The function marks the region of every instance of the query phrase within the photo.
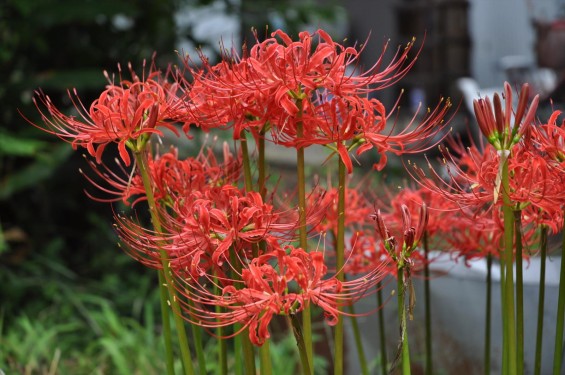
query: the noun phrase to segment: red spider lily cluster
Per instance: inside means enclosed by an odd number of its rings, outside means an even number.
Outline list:
[[[374,238],[374,230],[369,216],[374,208],[354,189],[348,189],[347,227],[354,231],[343,272],[362,275],[341,282],[332,263],[338,214],[336,190],[330,187],[326,192],[319,187],[309,195],[305,222],[312,238],[332,234],[332,244],[320,243],[313,252],[294,247],[300,225],[298,210],[291,202],[275,205],[275,190],[268,194],[242,187],[242,156],[240,151],[232,152],[224,145],[223,161],[219,161],[210,149],[202,149],[197,156],[180,160],[176,148],[161,154],[151,149],[150,138],[162,137],[165,128],[180,136],[179,127],[187,134],[193,125],[207,132],[216,129],[230,130],[234,141],[246,138],[246,133],[284,147],[306,148],[312,145],[324,145],[339,156],[349,172],[353,171],[351,152],[356,149],[357,155],[373,148],[381,156],[376,169],[385,167],[387,151],[398,154],[419,152],[433,146],[435,137],[444,127],[443,118],[451,103],[445,99],[419,123],[413,122],[403,129],[387,125],[388,112],[380,101],[367,95],[395,84],[415,62],[407,57],[412,44],[399,51],[387,66],[382,55],[371,69],[360,71],[359,49],[338,44],[325,32],[301,33],[296,42],[279,29],[264,41],[256,44],[242,57],[232,53],[214,66],[202,55],[200,65],[186,57],[183,71],[168,69],[164,75],[151,64],[148,75],[138,76],[130,66],[131,80],[109,81],[107,88],[87,109],[74,90],[68,94],[79,115],[66,115],[57,109],[49,97],[39,91],[36,102],[45,124],[41,128],[72,144],[73,148],[84,147],[95,160],[88,162],[93,173],[83,173],[99,192],[87,194],[100,201],[122,201],[133,206],[147,200],[159,224],[150,230],[137,219],[116,214],[116,228],[126,252],[148,267],[166,270],[180,295],[185,318],[195,324],[210,328],[240,323],[243,328],[249,327],[249,337],[254,344],[261,345],[269,336],[268,325],[273,315],[297,314],[310,304],[319,306],[325,313],[329,324],[334,324],[343,312],[338,308],[352,303],[369,291],[387,275],[391,259]],[[102,157],[108,145],[116,144],[122,164],[105,165]],[[132,153],[136,162],[132,170],[125,169],[131,165]]]
[[[261,346],[270,335],[269,325],[275,315],[295,315],[315,304],[323,311],[329,325],[337,324],[345,307],[374,291],[389,274],[410,283],[411,272],[418,272],[429,263],[428,248],[441,249],[466,259],[499,254],[503,229],[502,206],[510,204],[520,217],[525,242],[534,243],[539,226],[547,226],[557,233],[562,227],[564,201],[565,127],[557,125],[558,111],[544,125],[536,122],[537,97],[528,104],[528,86],[523,87],[514,111],[510,85],[505,85],[504,98],[480,99],[475,102],[476,118],[488,144],[464,146],[461,141],[450,138],[447,147],[441,147],[443,172],[432,169],[429,177],[418,165],[408,168],[419,188],[404,188],[394,195],[387,190],[380,198],[359,187],[316,186],[308,195],[304,208],[291,201],[292,194],[280,195],[276,188],[265,187],[265,181],[253,181],[252,167],[264,168],[261,163],[250,164],[246,143],[248,135],[256,141],[301,150],[317,144],[326,147],[351,174],[354,170],[353,157],[373,149],[379,158],[373,167],[380,171],[386,166],[388,152],[399,155],[424,151],[438,144],[451,101],[443,99],[420,120],[417,115],[404,127],[389,121],[391,112],[376,98],[378,91],[396,84],[415,63],[408,58],[412,43],[399,50],[390,63],[384,64],[384,50],[374,66],[362,71],[359,62],[360,49],[335,43],[326,32],[300,33],[296,41],[279,30],[241,56],[227,51],[222,61],[213,65],[202,55],[199,65],[186,56],[182,70],[168,69],[164,74],[151,64],[148,75],[138,76],[130,66],[131,80],[110,81],[106,89],[87,109],[74,90],[68,94],[78,114],[65,115],[40,91],[35,100],[45,125],[35,125],[88,152],[90,171],[83,174],[98,192],[87,192],[94,199],[105,202],[121,201],[136,208],[147,203],[152,215],[152,229],[143,224],[143,220],[116,213],[116,227],[124,250],[142,264],[165,272],[167,284],[172,284],[185,320],[208,329],[235,326],[224,338],[246,331],[252,343]],[[221,159],[212,147],[200,147],[197,156],[181,159],[177,148],[160,152],[150,141],[163,137],[165,128],[178,137],[196,127],[205,132],[216,130],[229,132],[238,149],[232,150],[224,143]],[[105,164],[103,156],[110,144],[116,144],[119,158],[114,165]],[[296,246],[304,229],[315,246]],[[341,219],[347,231],[343,245],[338,243]],[[345,264],[337,262],[339,245],[345,246]],[[503,165],[511,177],[507,186],[503,182]]]
[[[500,208],[507,203],[502,202],[501,167],[506,162],[510,176],[508,194],[512,208],[521,214],[521,220],[526,230],[523,234],[527,240],[534,241],[536,231],[542,225],[548,226],[555,233],[561,231],[565,193],[562,187],[565,182],[562,156],[563,144],[563,127],[555,124],[560,112],[555,111],[546,124],[541,124],[534,118],[538,100],[537,95],[528,106],[528,84],[524,85],[519,96],[518,106],[514,112],[512,105],[512,90],[506,83],[504,93],[505,107],[503,111],[500,97],[496,93],[492,104],[488,98],[475,100],[477,122],[488,143],[479,145],[464,146],[460,140],[450,139],[447,147],[441,147],[443,171],[439,172],[428,162],[431,178],[418,166],[412,165],[412,175],[423,188],[440,196],[446,201],[442,209],[447,209],[450,205],[455,213],[444,219],[458,230],[448,237],[451,244],[471,257],[473,252],[480,251],[473,256],[481,256],[480,248],[487,253],[496,254],[499,249],[503,226]]]

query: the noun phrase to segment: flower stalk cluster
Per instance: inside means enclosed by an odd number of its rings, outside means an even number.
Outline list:
[[[414,41],[399,49],[389,63],[385,63],[385,47],[373,66],[362,70],[359,58],[364,49],[336,43],[326,31],[301,32],[295,40],[279,29],[241,54],[226,50],[221,61],[213,65],[203,54],[198,62],[185,55],[180,68],[160,70],[152,63],[139,75],[128,65],[132,79],[109,79],[106,89],[89,106],[83,103],[75,90],[68,91],[76,115],[64,114],[45,93],[38,91],[34,101],[44,122],[34,125],[87,152],[88,169],[81,172],[92,186],[86,194],[101,202],[121,202],[138,212],[134,215],[119,212],[115,216],[115,227],[123,250],[137,261],[159,273],[163,322],[173,313],[185,374],[207,373],[201,339],[205,331],[219,340],[218,358],[221,375],[230,371],[225,340],[237,340],[236,372],[273,374],[269,351],[274,319],[284,316],[297,340],[302,374],[314,374],[313,320],[319,311],[333,331],[333,374],[344,374],[344,318],[353,318],[352,327],[358,327],[356,317],[370,313],[356,310],[354,303],[375,292],[379,299],[382,373],[390,371],[399,363],[403,374],[411,374],[408,322],[416,312],[412,278],[423,275],[426,283],[426,374],[432,373],[429,279],[430,248],[449,252],[453,259],[493,258],[502,262],[504,373],[524,374],[524,339],[521,292],[522,259],[530,258],[539,239],[562,230],[565,204],[564,182],[565,130],[556,111],[545,125],[536,120],[537,96],[530,100],[528,85],[523,86],[514,109],[511,85],[505,84],[503,94],[474,101],[475,118],[488,143],[467,145],[451,136],[441,148],[443,173],[431,167],[428,173],[410,162],[408,168],[418,187],[402,187],[397,194],[382,188],[375,194],[364,181],[353,187],[358,156],[373,152],[373,170],[383,171],[391,153],[399,156],[426,151],[442,141],[451,101],[443,98],[422,117],[416,115],[404,126],[390,120],[393,111],[378,100],[380,90],[396,85],[413,65]],[[287,147],[296,151],[296,190],[281,192],[267,167],[267,143],[276,151]],[[330,172],[326,185],[308,174],[305,151],[315,146],[325,148]],[[381,289],[388,278],[395,278],[399,322],[384,322]],[[400,326],[400,342],[395,357],[388,361],[384,325]],[[160,144],[167,136],[186,137],[192,149],[163,149]],[[200,133],[228,134],[233,143],[199,145]],[[168,374],[174,373],[171,333],[164,324]],[[563,333],[562,318],[557,327],[554,373],[558,373]],[[357,331],[356,340],[363,375],[371,371]],[[184,324],[190,324],[195,354],[190,351]],[[565,279],[563,275],[559,311],[565,310]],[[260,370],[255,369],[255,348],[260,347]],[[112,150],[118,155],[112,164],[106,160]],[[142,216],[149,210],[151,225]],[[514,263],[517,267],[517,279],[514,285]]]
[[[147,205],[153,226],[147,227],[142,220],[118,213],[115,224],[123,250],[145,266],[159,270],[163,304],[171,306],[180,340],[185,373],[192,374],[195,370],[181,318],[191,324],[195,340],[202,336],[198,327],[214,332],[222,341],[234,336],[241,337],[247,371],[254,374],[253,346],[261,346],[261,373],[270,373],[268,347],[271,320],[278,315],[286,316],[295,326],[301,313],[303,327],[294,327],[299,346],[305,349],[302,364],[303,373],[313,373],[311,306],[321,309],[329,326],[335,326],[334,373],[343,373],[343,316],[358,315],[343,309],[371,292],[389,273],[391,259],[401,270],[408,270],[408,252],[387,258],[375,255],[372,261],[360,260],[358,268],[348,261],[359,257],[357,246],[363,242],[376,249],[367,236],[367,203],[355,236],[360,242],[345,246],[350,191],[347,182],[354,169],[352,153],[360,155],[372,149],[380,157],[375,169],[384,169],[388,151],[398,155],[419,152],[435,145],[431,141],[445,126],[443,119],[451,103],[445,99],[419,123],[412,122],[404,129],[387,126],[388,110],[373,94],[398,82],[415,63],[408,57],[414,42],[399,50],[390,63],[384,64],[384,50],[374,66],[362,71],[358,60],[362,49],[337,43],[324,30],[300,33],[296,41],[279,29],[242,56],[226,51],[223,60],[214,66],[202,55],[198,64],[187,56],[182,70],[168,68],[164,74],[153,64],[139,76],[129,64],[131,79],[108,79],[108,86],[90,106],[83,105],[75,89],[68,94],[79,116],[64,115],[46,94],[38,92],[35,101],[44,123],[36,126],[70,143],[75,149],[84,148],[93,160],[88,159],[91,172],[82,172],[97,192],[87,192],[94,199],[105,202],[121,201],[134,208]],[[298,202],[277,198],[278,192],[266,183],[265,142],[297,150]],[[163,152],[153,146],[155,140],[163,138],[166,130],[179,137],[197,127],[206,132],[229,132],[240,148],[232,151],[224,144],[221,162],[210,148],[202,147],[196,156],[181,159],[176,148]],[[337,157],[339,173],[336,195],[330,186],[308,191],[304,155],[305,148],[321,144]],[[331,247],[321,249],[310,240],[320,238],[330,231],[333,237]],[[119,158],[114,165],[106,163],[104,157],[115,144]],[[407,228],[406,251],[413,251],[418,243]],[[200,345],[195,345],[199,372],[206,372]],[[227,371],[225,352],[220,348],[221,368]],[[257,154],[250,154],[249,141],[254,141]]]

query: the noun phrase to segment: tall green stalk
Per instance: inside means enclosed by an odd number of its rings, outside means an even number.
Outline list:
[[[507,374],[517,374],[517,354],[516,331],[515,306],[514,293],[513,261],[514,255],[513,247],[514,233],[514,216],[512,204],[509,194],[510,190],[509,183],[508,158],[504,158],[501,176],[502,181],[501,191],[502,189],[503,206],[504,228],[504,251],[503,255],[505,272],[504,287],[504,292],[505,312],[502,318],[503,324],[506,328],[506,340],[504,344],[507,350]]]
[[[243,354],[244,363],[245,367],[245,374],[250,375],[256,375],[255,355],[253,345],[251,342],[247,333],[249,329],[245,329],[241,338],[241,342]]]
[[[218,358],[218,362],[219,364],[217,372],[218,375],[227,375],[228,368],[227,363],[227,340],[222,337],[228,336],[224,333],[225,327],[219,325],[216,329],[217,342]],[[219,292],[217,272],[214,275],[214,285],[213,289],[216,296]],[[221,314],[223,309],[221,306],[215,305],[215,311],[217,314]]]
[[[246,371],[247,374],[255,374],[255,355],[253,347],[248,335],[248,328],[244,330],[241,340]],[[253,186],[251,170],[251,165],[247,142],[246,133],[244,133],[241,139],[240,145],[241,144],[243,164],[244,176],[244,182],[246,191],[253,191]],[[253,249],[254,256],[258,256],[258,250],[254,245],[254,251]]]
[[[345,279],[343,269],[344,264],[345,230],[345,206],[346,172],[346,167],[341,158],[338,158],[338,212],[336,244],[336,269],[338,272],[336,278],[342,283]],[[343,316],[338,313],[338,321],[334,328],[334,375],[339,375],[343,374],[344,357],[343,350],[343,336],[344,332],[343,321]],[[341,311],[344,307],[338,306],[338,310]]]
[[[505,292],[505,269],[504,265],[503,254],[499,254],[500,268],[500,302],[501,306],[502,328],[502,344],[502,364],[501,366],[502,374],[506,374],[508,366],[508,347],[507,343],[508,339],[508,328],[506,323],[505,325],[504,316],[506,315]],[[502,246],[503,249],[503,243]]]
[[[234,346],[233,350],[234,354],[234,361],[235,375],[243,375],[243,367],[244,367],[243,363],[242,346],[241,341],[242,343],[242,339],[241,335],[238,335],[234,337]],[[237,324],[234,328],[235,329],[237,328]]]
[[[539,286],[538,309],[536,343],[534,369],[534,375],[541,375],[541,366],[542,344],[543,333],[545,289],[545,275],[546,267],[547,245],[547,241],[548,227],[542,224],[540,232],[540,273]]]
[[[164,250],[160,249],[161,262],[163,267],[162,272],[168,292],[168,296],[161,294],[161,298],[168,298],[166,303],[170,305],[173,311],[173,316],[177,332],[181,352],[181,356],[185,375],[194,375],[194,369],[183,318],[182,317],[177,295],[169,266],[168,256]],[[157,233],[163,232],[153,192],[153,188],[149,174],[145,154],[143,150],[134,151],[134,156],[141,175],[145,190],[152,223],[154,228]],[[168,340],[172,339],[169,336]]]
[[[272,375],[272,367],[270,353],[270,340],[266,339],[264,343],[260,348],[259,350],[261,375]]]
[[[405,265],[399,265],[397,272],[397,289],[398,309],[401,331],[401,371],[402,375],[411,375],[410,355],[409,352],[407,323],[406,314],[405,295],[406,291],[405,284]]]
[[[485,333],[484,356],[484,375],[490,375],[491,359],[491,333],[492,291],[492,266],[493,258],[491,254],[489,253],[486,258],[487,262],[486,290],[486,300],[485,323]]]
[[[227,352],[227,340],[222,338],[225,334],[224,333],[224,327],[219,327],[215,330],[218,336],[217,342],[218,348],[218,360],[219,364],[218,369],[218,375],[228,375]],[[216,306],[216,312],[221,312],[222,307]]]
[[[236,345],[234,351],[237,353],[241,349],[245,370],[245,374],[250,375],[256,375],[255,357],[254,350],[248,334],[248,328],[241,331],[242,325],[239,323],[235,323],[234,328],[235,332],[241,332],[235,338]],[[241,265],[237,256],[234,251],[230,251],[230,260],[234,267],[232,270],[232,275],[235,280],[236,275],[241,273]],[[241,372],[241,361],[239,361],[236,368],[238,372]],[[242,286],[238,284],[235,288],[239,288]],[[236,361],[239,359],[236,354]]]
[[[565,214],[564,216],[564,226],[562,230],[563,240],[562,239],[561,261],[559,291],[557,315],[555,343],[553,367],[553,375],[560,375],[562,364],[563,340],[565,313]]]
[[[169,307],[167,303],[168,299],[168,291],[166,285],[166,281],[163,272],[159,270],[158,275],[160,302],[161,313],[163,329],[163,335],[165,347],[165,360],[167,372],[167,375],[175,375],[174,366],[174,355],[172,345],[171,336],[172,338],[171,329],[170,319],[169,312]]]
[[[355,342],[356,348],[358,354],[358,358],[361,369],[361,373],[364,375],[369,375],[368,367],[365,354],[358,323],[357,318],[355,315],[355,310],[354,305],[349,305],[348,308],[351,315],[350,318],[351,323]]]
[[[433,371],[432,339],[431,318],[431,305],[430,280],[429,265],[428,263],[429,257],[428,234],[426,230],[423,236],[423,245],[425,258],[424,265],[424,287],[425,309],[425,324],[426,346],[426,360],[425,375],[432,375]]]
[[[363,375],[368,375],[369,373],[368,366],[363,345],[360,332],[357,318],[354,305],[350,304],[348,307],[354,338],[356,348],[358,356],[359,364]],[[334,249],[337,248],[337,238],[336,234],[332,229],[331,233],[333,240]],[[344,281],[347,277],[344,274]]]
[[[264,199],[266,195],[266,174],[265,151],[265,141],[264,137],[267,125],[265,125],[260,132],[257,145],[258,153],[258,158],[257,162],[258,166],[258,190],[262,198]],[[261,375],[272,375],[272,366],[270,354],[270,340],[266,339],[264,344],[260,348],[260,357]],[[258,246],[264,249],[265,247],[264,241]]]
[[[306,187],[305,176],[305,151],[303,147],[299,147],[297,150],[297,179],[299,222],[299,240],[300,246],[304,251],[308,251],[306,220],[306,195],[305,191]],[[311,315],[311,308],[309,304],[302,312],[302,328],[304,345],[308,362],[313,363],[313,349]],[[297,124],[297,134],[298,138],[303,138],[303,126],[300,120]],[[312,372],[311,374],[313,375],[313,366],[308,366]],[[301,103],[299,103],[299,109],[301,109]],[[299,112],[299,117],[301,117],[301,112]]]
[[[196,324],[191,324],[192,335],[198,363],[199,373],[201,375],[207,375],[206,367],[206,363],[204,351],[202,345],[202,332],[201,327],[194,325]],[[189,304],[192,308],[193,304],[192,301],[189,301]]]
[[[262,129],[260,133],[257,146],[258,150],[258,190],[262,198],[264,199],[266,194],[266,174],[265,151],[265,138],[264,138],[266,131],[266,124]]]
[[[297,346],[301,362],[302,374],[305,375],[309,375],[313,373],[313,367],[310,366],[310,361],[307,355],[307,351],[305,345],[303,333],[300,321],[298,319],[295,314],[287,315],[287,317],[290,328],[291,326],[297,343]]]
[[[516,328],[517,352],[516,356],[517,364],[517,374],[522,375],[524,372],[524,327],[523,304],[523,264],[522,251],[523,253],[522,244],[522,229],[521,210],[517,209],[514,211],[515,233],[515,241],[516,253],[515,257],[516,267],[516,322],[517,326]]]
[[[244,182],[246,191],[252,191],[253,187],[250,158],[248,149],[248,145],[246,136],[245,132],[240,140],[240,144],[242,151],[242,160],[244,175]]]
[[[382,294],[382,284],[380,281],[377,285],[377,305],[379,308],[378,313],[379,335],[380,346],[381,362],[381,367],[382,375],[386,375],[388,372],[388,365],[386,345],[386,337],[384,317],[384,306]]]

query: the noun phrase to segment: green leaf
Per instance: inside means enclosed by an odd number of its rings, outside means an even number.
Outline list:
[[[45,149],[48,143],[40,140],[29,138],[25,138],[8,133],[0,130],[0,155],[19,156],[30,157],[36,155],[41,150]]]
[[[49,177],[60,164],[68,158],[72,151],[71,147],[66,144],[62,144],[57,146],[52,154],[47,155],[38,159],[30,165],[16,172],[9,175],[3,180],[0,181],[0,200],[4,200],[7,199],[15,193],[22,190],[38,184],[43,180]]]
[[[119,374],[125,375],[133,373],[129,367],[127,358],[121,350],[117,343],[114,339],[109,337],[105,337],[100,340],[100,344],[111,358],[113,363],[116,367]]]

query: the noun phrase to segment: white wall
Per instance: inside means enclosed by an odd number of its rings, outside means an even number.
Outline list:
[[[531,21],[534,17],[540,19],[551,20],[556,18],[563,0],[470,0],[469,19],[470,34],[472,39],[471,68],[471,74],[478,82],[481,87],[501,86],[506,77],[500,67],[500,59],[505,56],[512,55],[520,55],[530,59],[535,63],[534,48],[535,36]]]

